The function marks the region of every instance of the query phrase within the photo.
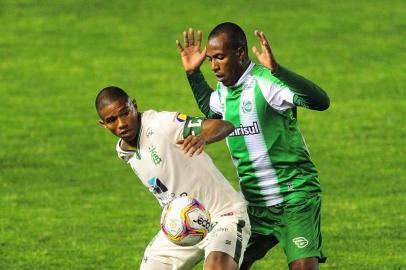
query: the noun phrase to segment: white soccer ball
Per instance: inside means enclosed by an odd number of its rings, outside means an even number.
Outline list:
[[[194,198],[187,196],[182,196],[176,198],[166,205],[162,213],[161,220],[161,229],[170,241],[181,246],[191,246],[200,242],[208,233],[210,229],[210,215],[203,205]]]

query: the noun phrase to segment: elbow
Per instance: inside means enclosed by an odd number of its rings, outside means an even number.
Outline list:
[[[322,111],[323,111],[327,110],[330,106],[330,100],[328,96],[326,96],[324,100],[322,101],[324,102],[321,102],[317,109],[317,110]]]
[[[231,134],[234,130],[235,128],[231,122],[227,121],[225,121],[226,125],[225,123],[225,127],[227,131],[227,135]]]
[[[328,96],[326,96],[326,100],[324,104],[323,111],[328,109],[330,106],[330,100]]]

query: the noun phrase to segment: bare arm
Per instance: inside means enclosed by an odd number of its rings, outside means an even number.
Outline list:
[[[181,147],[185,154],[188,154],[189,156],[198,155],[203,151],[205,145],[219,141],[223,139],[229,135],[234,130],[234,126],[230,122],[222,120],[216,119],[205,119],[202,125],[202,129],[200,133],[196,135],[190,135],[183,140],[180,140],[177,142]]]

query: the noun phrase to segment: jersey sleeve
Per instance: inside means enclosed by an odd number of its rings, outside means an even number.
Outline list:
[[[295,105],[315,110],[324,110],[328,108],[330,104],[329,98],[326,92],[320,87],[311,81],[298,74],[295,73],[280,65],[278,69],[274,76],[276,77],[289,87],[289,88],[294,94],[293,101]]]
[[[258,85],[265,99],[271,107],[277,110],[282,111],[291,108],[295,106],[293,99],[294,99],[294,93],[280,80],[274,77],[268,72],[263,76],[258,79]]]
[[[185,114],[180,113],[176,112],[160,112],[157,116],[157,120],[155,124],[157,125],[157,130],[159,130],[162,136],[167,137],[171,142],[175,142],[183,139],[190,135],[197,135],[201,133],[202,127],[203,122],[205,118],[203,117],[192,117]]]
[[[219,114],[213,110],[211,105],[213,93],[216,92],[209,86],[200,70],[186,76],[187,78],[199,108],[204,115],[209,118],[221,118],[221,114]]]
[[[214,113],[220,115],[222,115],[221,108],[220,97],[217,91],[213,91],[211,94],[210,99],[210,110]]]

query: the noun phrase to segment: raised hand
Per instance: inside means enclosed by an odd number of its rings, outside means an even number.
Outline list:
[[[202,33],[199,29],[197,32],[197,41],[195,41],[195,32],[193,28],[189,28],[189,30],[183,32],[184,46],[183,48],[181,42],[177,39],[176,42],[181,58],[185,71],[189,74],[191,74],[199,69],[201,65],[204,61],[206,56],[206,48],[202,49],[204,50],[200,52],[201,48]]]
[[[276,72],[278,68],[278,65],[274,56],[268,41],[265,35],[262,31],[255,30],[255,32],[254,32],[258,39],[261,45],[261,48],[262,52],[258,52],[260,51],[256,48],[258,47],[253,46],[252,50],[253,52],[256,56],[260,64],[261,64],[269,69],[273,72]]]

